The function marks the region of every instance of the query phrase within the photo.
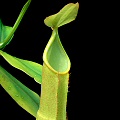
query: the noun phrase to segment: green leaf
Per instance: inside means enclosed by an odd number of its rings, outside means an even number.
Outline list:
[[[31,0],[28,0],[24,6],[23,7],[15,23],[13,27],[4,26],[2,23],[1,18],[0,21],[0,49],[2,49],[8,44],[9,44],[13,36],[13,35],[21,21],[26,11],[30,4]]]
[[[60,40],[57,29],[54,29],[52,33],[51,37],[44,51],[43,56],[43,62],[44,60],[43,66],[42,73],[43,71],[42,78],[42,87],[40,103],[40,107],[37,113],[37,119],[35,120],[66,120],[66,105],[67,101],[68,83],[69,78],[70,62],[69,58],[67,55],[60,41]]]
[[[7,53],[0,50],[0,55],[2,55],[7,62],[14,67],[24,72],[31,77],[34,78],[37,83],[41,84],[42,82],[42,76],[41,78],[42,70],[42,65],[39,64],[31,61],[20,59],[12,56],[8,54]]]
[[[3,68],[0,65],[0,84],[5,90],[17,103],[17,104],[27,111],[29,113],[35,117],[36,117],[37,112],[39,107],[40,99],[40,97],[38,95],[23,84],[14,77]],[[12,107],[11,109],[13,109]]]
[[[12,31],[12,27],[6,26],[3,25],[1,19],[0,22],[0,49],[2,45],[3,47],[4,41],[11,32]],[[12,34],[11,39],[10,38],[7,44],[9,44],[9,43],[11,40],[13,36]]]
[[[78,3],[74,4],[75,3],[70,3],[65,6],[57,13],[48,17],[44,20],[44,23],[49,27],[56,28],[64,25],[65,24],[66,24],[72,21],[76,18],[78,12],[79,4]]]

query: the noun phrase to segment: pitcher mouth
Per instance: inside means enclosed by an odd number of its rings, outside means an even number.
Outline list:
[[[54,29],[51,36],[49,41],[44,51],[43,56],[43,60],[44,62],[48,67],[49,68],[56,73],[63,74],[68,73],[68,72],[70,69],[70,62],[69,58],[64,49],[61,43],[58,33],[58,29]]]

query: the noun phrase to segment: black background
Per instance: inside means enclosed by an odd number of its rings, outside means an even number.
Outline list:
[[[92,61],[92,47],[89,46],[92,44],[88,38],[90,37],[90,27],[88,26],[90,19],[86,19],[87,14],[83,9],[83,4],[81,0],[77,1],[78,0],[52,0],[48,2],[44,0],[43,1],[37,0],[32,0],[31,4],[28,9],[19,26],[17,30],[14,35],[14,37],[10,44],[3,50],[11,55],[24,59],[30,60],[42,64],[43,62],[42,57],[44,49],[51,35],[51,29],[44,24],[44,19],[48,16],[53,14],[57,12],[65,5],[71,2],[75,3],[79,1],[79,11],[76,20],[66,25],[59,28],[59,32],[62,43],[71,61],[70,80],[68,97],[67,112],[69,120],[78,120],[82,118],[82,117],[86,118],[91,110],[92,106],[90,102],[96,101],[92,97],[92,87],[90,90],[90,85],[92,84],[88,78],[93,79],[90,75],[92,69],[94,69],[90,67],[94,61]],[[8,119],[17,120],[21,119],[24,120],[26,119],[32,120],[36,119],[16,104],[4,90],[1,86],[0,88],[0,117],[3,119]],[[26,0],[4,0],[0,5],[0,17],[5,25],[12,26],[16,20],[18,16],[23,5],[25,4]],[[14,76],[31,89],[40,94],[40,85],[38,84],[31,78],[22,72],[16,69],[11,66],[0,56],[0,63],[2,67],[3,67]],[[94,116],[93,112],[90,116]]]

